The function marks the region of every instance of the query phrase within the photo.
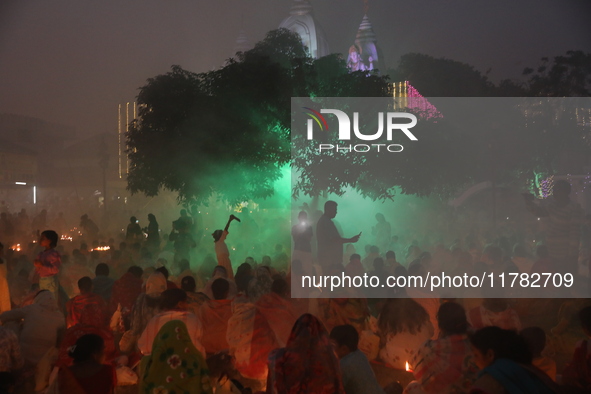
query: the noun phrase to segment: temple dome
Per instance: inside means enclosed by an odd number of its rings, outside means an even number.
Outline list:
[[[290,16],[286,18],[280,23],[279,28],[285,28],[299,34],[311,57],[316,59],[327,55],[330,53],[328,44],[325,33],[313,16],[312,11],[312,7],[308,0],[294,0],[290,10]]]

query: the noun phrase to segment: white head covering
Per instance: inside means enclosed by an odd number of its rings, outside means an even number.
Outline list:
[[[159,272],[155,272],[147,279],[146,284],[146,294],[149,295],[157,296],[167,289],[167,283],[166,279],[163,274]]]

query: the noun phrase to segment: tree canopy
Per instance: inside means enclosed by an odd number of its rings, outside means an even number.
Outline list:
[[[494,127],[483,131],[477,118],[470,127],[452,127],[444,130],[433,122],[426,122],[420,143],[404,144],[405,154],[398,156],[394,166],[384,156],[331,154],[322,156],[307,143],[293,145],[290,136],[291,121],[295,116],[291,109],[291,97],[392,97],[389,77],[366,72],[349,72],[342,57],[334,54],[316,60],[309,57],[298,35],[285,29],[272,31],[251,50],[238,54],[219,69],[203,73],[194,73],[174,65],[168,73],[149,78],[138,94],[139,118],[131,124],[127,139],[131,167],[128,176],[128,190],[153,196],[163,189],[177,191],[181,202],[203,203],[215,194],[229,203],[269,197],[273,192],[274,183],[282,176],[282,169],[293,158],[293,169],[299,174],[294,194],[315,196],[325,192],[340,194],[351,188],[373,199],[393,198],[396,186],[405,194],[428,195],[450,195],[465,185],[493,178],[502,181],[519,178],[514,174],[533,170],[552,173],[559,148],[562,152],[580,144],[583,133],[566,135],[550,117],[553,109],[532,108],[538,121],[524,121],[523,115],[507,107],[507,119],[490,119]],[[495,85],[484,75],[467,64],[418,54],[403,55],[398,67],[390,72],[392,81],[408,80],[426,97],[491,97],[537,95],[589,95],[590,55],[579,52],[568,52],[566,56],[543,60],[543,66],[525,71],[530,78],[524,86],[507,80]],[[376,128],[375,121],[365,124],[371,128]],[[338,143],[334,134],[331,139],[325,142]]]
[[[138,95],[139,119],[131,124],[127,139],[131,167],[128,176],[128,189],[133,193],[142,192],[149,196],[157,195],[160,189],[177,191],[182,202],[202,203],[214,194],[231,203],[270,196],[273,192],[273,183],[281,177],[281,168],[290,161],[291,97],[306,96],[363,96],[376,97],[389,95],[389,86],[385,77],[347,72],[345,63],[337,54],[313,61],[307,54],[298,35],[285,29],[273,30],[251,50],[237,55],[218,70],[202,73],[194,73],[173,65],[171,72],[148,79]]]
[[[527,84],[529,95],[534,96],[563,97],[587,97],[591,96],[591,53],[585,53],[581,51],[572,51],[567,51],[565,55],[556,56],[552,59],[545,57],[541,58],[540,63],[536,68],[525,68],[523,74],[529,77]]]

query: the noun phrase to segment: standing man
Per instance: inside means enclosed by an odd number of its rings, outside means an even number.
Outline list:
[[[322,268],[324,273],[328,272],[328,268],[332,265],[339,264],[343,264],[343,244],[350,243],[355,243],[359,240],[361,233],[351,238],[342,238],[332,220],[336,217],[337,211],[337,203],[333,201],[327,201],[324,206],[324,213],[318,221],[316,230],[317,242],[317,253],[318,263]]]

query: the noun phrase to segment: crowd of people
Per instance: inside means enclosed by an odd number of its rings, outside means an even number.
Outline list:
[[[591,392],[591,306],[586,299],[496,299],[479,292],[462,299],[448,299],[405,291],[405,297],[374,297],[359,289],[335,298],[298,298],[291,279],[304,273],[346,272],[352,275],[403,275],[449,267],[466,271],[483,264],[531,272],[535,267],[556,265],[555,240],[539,246],[534,257],[516,240],[505,236],[482,240],[472,234],[449,245],[406,242],[404,236],[395,236],[384,214],[376,215],[376,225],[364,253],[355,249],[364,234],[343,238],[334,223],[338,204],[328,201],[323,216],[308,220],[314,214],[304,208],[292,230],[294,248],[289,254],[278,244],[266,255],[236,257],[226,243],[232,222],[241,220],[231,214],[224,229],[213,230],[207,246],[212,255],[203,262],[192,261],[191,249],[204,240],[195,238],[193,222],[185,210],[173,224],[170,235],[162,236],[155,215],[149,215],[149,225],[142,229],[133,216],[120,239],[103,234],[87,215],[80,218],[86,239],[73,241],[46,227],[10,233],[0,251],[0,392],[29,393],[258,393],[548,393]],[[34,243],[25,241],[32,233],[38,236]]]

